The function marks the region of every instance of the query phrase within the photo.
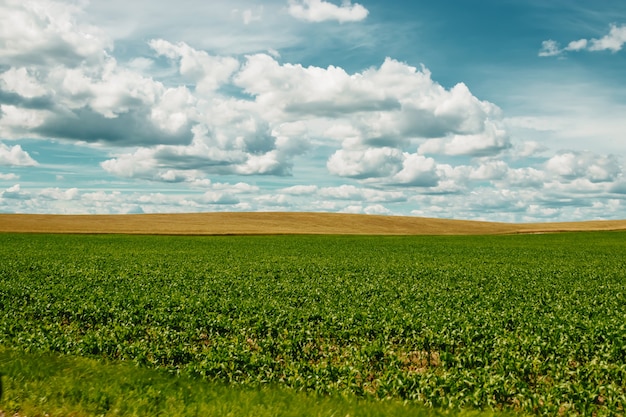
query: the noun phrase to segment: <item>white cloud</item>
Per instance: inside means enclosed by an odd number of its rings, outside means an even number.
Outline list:
[[[557,41],[551,40],[547,40],[542,42],[542,47],[538,54],[541,57],[547,57],[556,56],[561,55],[562,51]]]
[[[239,67],[239,62],[236,58],[228,57],[211,56],[207,52],[197,50],[182,42],[176,44],[160,39],[149,41],[149,46],[159,54],[173,60],[179,60],[179,70],[181,75],[187,79],[195,83],[195,89],[200,93],[204,94],[212,92],[228,81],[233,74]]]
[[[100,164],[107,172],[127,178],[140,178],[158,181],[198,183],[208,173],[250,175],[290,175],[294,157],[310,149],[314,140],[343,140],[343,148],[327,162],[329,169],[339,175],[365,179],[369,176],[388,177],[404,169],[402,153],[414,138],[457,135],[476,143],[465,146],[479,153],[493,144],[483,144],[488,118],[499,118],[499,109],[491,103],[478,100],[462,82],[448,91],[432,80],[429,72],[388,58],[380,67],[351,74],[339,67],[322,68],[280,63],[270,56],[263,54],[248,56],[242,68],[237,58],[211,55],[182,42],[172,43],[163,39],[154,39],[148,43],[155,53],[174,62],[187,85],[169,86],[140,72],[153,67],[155,61],[133,59],[128,66],[122,65],[104,49],[100,49],[100,64],[95,65],[84,59],[79,67],[61,65],[49,68],[17,68],[5,73],[3,79],[7,89],[15,94],[16,105],[3,105],[3,132],[13,138],[25,132],[38,136],[138,147],[133,152],[121,154]],[[226,97],[218,89],[231,85],[245,89],[252,97]],[[387,161],[382,168],[367,167],[368,159],[387,152]],[[340,9],[356,10],[358,5],[344,4]],[[31,98],[39,100],[39,108],[33,109]],[[45,100],[53,95],[54,103]],[[320,4],[311,2],[313,10]]]
[[[318,186],[314,185],[296,185],[278,190],[282,193],[292,195],[311,195],[318,191]]]
[[[0,50],[0,63],[15,65],[27,64],[34,65],[42,65],[61,64],[75,67],[85,60],[92,62],[99,62],[102,57],[102,51],[112,47],[112,43],[99,28],[78,22],[76,16],[81,14],[81,9],[72,3],[43,0],[34,1],[14,0],[5,0],[0,6],[0,37],[3,41]]]
[[[19,179],[19,176],[13,173],[5,174],[4,173],[0,173],[0,180],[7,181],[11,181]]]
[[[259,54],[246,57],[247,61],[243,68],[235,77],[235,84],[245,89],[247,93],[255,96],[258,104],[266,107],[266,117],[270,119],[279,118],[325,117],[336,117],[361,111],[372,111],[398,108],[399,104],[393,97],[393,92],[376,82],[377,71],[351,75],[341,68],[332,66],[327,68],[313,67],[304,67],[298,64],[281,64],[269,55]]]
[[[47,188],[39,192],[39,196],[47,199],[56,200],[64,200],[62,201],[76,200],[79,196],[79,190],[76,188],[72,188],[64,190],[57,187],[53,188]]]
[[[235,145],[231,148],[222,148],[213,143],[212,138],[197,134],[190,145],[162,145],[151,148],[139,148],[131,153],[120,154],[110,159],[103,161],[100,165],[107,173],[126,178],[134,178],[165,182],[183,182],[198,187],[210,185],[211,181],[205,176],[212,174],[265,175],[289,175],[291,167],[290,155],[275,149],[271,150],[264,150],[258,153],[249,152],[244,149],[247,145],[243,142],[233,144],[229,142],[224,145]]]
[[[359,187],[352,185],[347,185],[343,185],[334,187],[324,187],[319,189],[317,195],[325,199],[349,200],[369,203],[392,202],[399,202],[406,201],[406,197],[404,193],[400,191],[390,191]]]
[[[133,60],[128,68],[120,65],[112,55],[112,43],[102,31],[95,27],[77,23],[83,12],[78,4],[45,0],[24,2],[11,0],[5,5],[0,5],[0,65],[4,62],[10,67],[0,74],[0,96],[2,123],[0,134],[6,137],[51,137],[89,142],[113,142],[122,145],[187,142],[191,139],[189,109],[193,104],[190,100],[173,109],[171,90],[140,72],[146,68]]]
[[[567,180],[584,179],[588,180],[593,183],[608,182],[614,181],[621,173],[622,169],[616,157],[597,155],[590,152],[566,152],[555,155],[546,162],[546,169],[550,172],[555,174]]]
[[[565,51],[571,51],[573,52],[586,50],[587,51],[604,51],[608,50],[614,53],[620,51],[626,42],[626,25],[620,25],[620,26],[611,23],[609,33],[601,38],[585,39],[584,38],[569,42],[566,48],[561,48],[558,42],[551,40],[542,41],[542,47],[538,56],[546,57],[562,55]]]
[[[598,51],[609,50],[613,52],[617,52],[621,50],[623,46],[626,42],[626,25],[618,26],[614,24],[610,26],[610,30],[609,34],[599,39],[592,39],[588,48],[591,51]]]
[[[364,198],[363,193],[363,189],[359,187],[352,185],[347,185],[343,185],[334,187],[325,187],[319,190],[319,195],[323,197],[342,200],[361,200]]]
[[[169,88],[163,92],[162,97],[152,106],[151,110],[150,119],[161,130],[174,134],[184,129],[189,125],[191,121],[197,117],[195,108],[197,100],[184,85],[176,88]]]
[[[235,173],[242,175],[253,175],[257,174],[266,175],[290,175],[291,164],[284,161],[283,156],[280,152],[274,150],[260,155],[249,155],[245,162],[234,167]]]
[[[107,119],[114,119],[135,109],[141,110],[145,108],[151,108],[163,94],[165,90],[162,84],[131,70],[120,67],[115,59],[108,58],[104,66],[94,69],[77,68],[79,69],[57,68],[50,72],[49,78],[43,80],[49,87],[51,91],[55,91],[58,95],[54,102],[64,105],[69,109],[74,110],[88,108]]]
[[[392,177],[391,181],[400,185],[426,187],[436,186],[439,180],[439,176],[437,172],[437,166],[434,159],[425,157],[417,154],[408,154],[404,153],[404,160],[402,163],[402,169]]]
[[[443,138],[431,139],[423,143],[418,149],[418,153],[423,154],[467,155],[468,156],[489,156],[496,155],[512,147],[511,141],[508,133],[501,124],[486,120],[484,123],[484,128],[482,132],[476,134],[462,135],[456,134]]]
[[[545,184],[549,177],[546,172],[530,167],[522,167],[524,168],[509,169],[507,174],[506,183],[502,186],[507,187],[530,188],[536,189],[540,188]]]
[[[0,105],[0,118],[2,122],[0,125],[0,137],[7,138],[18,139],[27,136],[36,137],[35,129],[41,126],[52,113],[46,110],[41,110],[24,108],[11,105]]]
[[[526,214],[534,218],[547,218],[554,217],[560,210],[556,208],[547,207],[543,207],[537,204],[532,204],[527,207]]]
[[[237,204],[240,202],[238,198],[233,195],[228,194],[228,193],[212,191],[208,191],[202,196],[201,200],[203,203],[210,204],[225,204],[230,205]]]
[[[578,51],[582,50],[586,48],[589,42],[585,39],[581,39],[579,40],[570,42],[566,48],[565,49],[569,51]]]
[[[499,160],[492,160],[485,163],[481,164],[477,167],[473,167],[472,171],[469,176],[470,179],[475,180],[496,180],[504,178],[507,174],[509,170],[509,166],[503,161]]]
[[[242,182],[239,182],[235,184],[223,183],[216,183],[212,185],[212,188],[216,190],[225,190],[231,193],[242,194],[248,194],[260,192],[260,188],[257,186]]]
[[[379,204],[374,204],[376,205],[370,205],[366,207],[365,207],[363,211],[367,214],[374,215],[388,215],[393,214],[391,210],[390,210],[384,206]]]
[[[424,146],[439,153],[480,156],[498,154],[511,146],[508,134],[500,121],[502,111],[496,106],[473,96],[465,84],[461,83],[448,90],[431,80],[429,70],[416,68],[389,58],[378,68],[371,68],[359,73],[349,74],[341,68],[333,67],[323,68],[279,63],[270,56],[261,54],[248,57],[241,71],[235,75],[234,82],[254,97],[261,116],[272,124],[282,126],[298,124],[298,129],[291,132],[302,137],[318,137],[343,141],[343,149],[336,151],[328,161],[327,166],[331,172],[337,175],[361,179],[387,177],[402,170],[403,150],[413,141],[422,138],[442,137]],[[442,146],[432,147],[439,140]],[[278,135],[279,131],[276,127],[274,133]]]
[[[324,0],[289,0],[289,6],[288,10],[290,15],[298,19],[313,22],[321,22],[331,20],[335,20],[341,22],[354,22],[364,20],[370,12],[360,4],[356,3],[352,4],[350,0],[343,0],[341,7]]]
[[[334,130],[343,125],[343,131],[351,136],[355,134],[364,141],[374,142],[383,140],[399,142],[416,137],[435,137],[453,133],[464,134],[474,134],[483,131],[486,118],[500,118],[500,110],[494,104],[478,100],[462,82],[448,90],[432,80],[428,70],[416,68],[389,58],[378,68],[371,68],[359,73],[349,74],[342,68],[331,66],[324,68],[279,63],[267,54],[250,55],[242,69],[234,78],[235,83],[254,97],[266,120],[281,121],[331,118],[344,123],[331,125]],[[335,130],[328,134],[340,132]]]
[[[0,75],[3,88],[11,94],[11,104],[2,104],[3,122],[2,133],[9,137],[24,135],[68,139],[89,142],[108,142],[126,145],[145,143],[172,143],[189,141],[191,137],[191,108],[193,101],[187,94],[187,100],[180,100],[182,88],[167,89],[159,82],[128,69],[119,66],[115,59],[106,57],[102,66],[71,68],[60,66],[30,70],[22,68],[9,70]],[[33,94],[40,94],[35,97],[28,97]]]
[[[20,184],[16,184],[0,192],[0,198],[5,199],[26,200],[30,198],[30,193],[22,191]]]
[[[545,152],[549,149],[540,143],[536,141],[524,141],[521,145],[516,147],[515,151],[515,156],[520,158],[524,158],[536,156]]]
[[[19,68],[12,67],[5,72],[0,74],[0,88],[16,93],[22,97],[29,99],[36,97],[44,96],[47,92],[46,90],[30,72],[30,71],[23,67]]]
[[[35,166],[39,164],[26,152],[22,149],[20,145],[15,145],[10,147],[0,142],[0,165],[19,166]]]
[[[360,214],[364,212],[364,209],[362,205],[358,205],[354,204],[355,205],[350,205],[338,210],[339,213],[354,214]]]
[[[421,155],[404,152],[397,149],[387,147],[379,148],[371,147],[369,148],[347,150],[343,149],[337,151],[328,159],[327,168],[331,173],[339,176],[374,182],[404,186],[431,187],[436,186],[440,178],[437,171],[438,167],[434,159]]]
[[[330,158],[327,163],[328,170],[333,174],[340,176],[360,179],[373,178],[388,177],[398,172],[401,168],[404,157],[400,150],[386,147],[384,148],[370,148],[363,150],[348,150],[342,149],[335,152]]]
[[[155,169],[156,165],[152,156],[153,152],[151,149],[143,148],[138,150],[133,154],[125,154],[113,159],[104,161],[99,165],[106,171],[121,177],[133,178],[134,177],[145,178],[145,175],[149,175]]]

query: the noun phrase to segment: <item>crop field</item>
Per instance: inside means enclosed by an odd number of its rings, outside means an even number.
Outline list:
[[[215,212],[209,213],[102,215],[9,214],[0,213],[0,232],[99,234],[184,235],[265,235],[288,234],[382,235],[473,235],[585,231],[626,231],[626,220],[610,220],[575,222],[537,223],[506,223],[399,216],[370,215],[338,213],[276,212]]]
[[[125,362],[190,377],[246,386],[275,384],[300,391],[381,399],[392,398],[435,407],[501,410],[537,414],[624,415],[626,396],[626,232],[586,232],[536,235],[476,236],[169,236],[0,234],[0,345],[31,353],[62,353]]]

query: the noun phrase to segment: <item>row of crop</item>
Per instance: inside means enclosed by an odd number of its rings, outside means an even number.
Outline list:
[[[623,411],[626,352],[625,258],[622,234],[531,236],[479,238],[385,238],[295,237],[218,238],[29,236],[4,235],[0,258],[0,343],[25,349],[107,357],[235,383],[275,383],[322,392],[346,392],[381,397],[398,397],[438,406],[507,408],[546,413],[561,411],[608,413]]]

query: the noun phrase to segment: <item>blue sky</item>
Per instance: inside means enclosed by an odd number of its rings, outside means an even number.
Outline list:
[[[619,1],[451,0],[431,1],[251,0],[210,1],[118,0],[9,0],[0,4],[0,212],[43,213],[130,213],[222,211],[318,211],[419,216],[515,222],[626,219],[626,3]]]

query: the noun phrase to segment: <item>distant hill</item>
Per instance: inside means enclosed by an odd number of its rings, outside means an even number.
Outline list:
[[[453,235],[543,233],[572,231],[626,230],[626,220],[550,223],[525,223],[521,224],[395,216],[366,215],[356,214],[272,212],[249,213],[230,212],[226,213],[160,214],[98,215],[50,215],[28,214],[0,214],[0,232],[53,233],[86,233],[204,235],[296,234],[351,234],[374,235]]]

